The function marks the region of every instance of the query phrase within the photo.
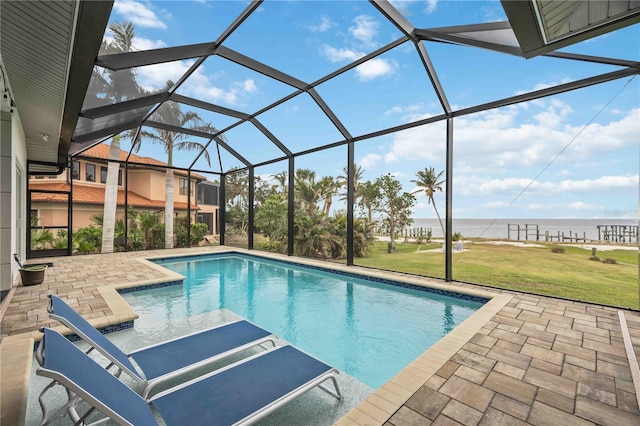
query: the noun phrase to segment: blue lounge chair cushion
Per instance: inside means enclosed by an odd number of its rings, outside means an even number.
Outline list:
[[[243,320],[213,328],[164,342],[126,354],[122,351],[61,299],[51,294],[51,317],[60,321],[119,366],[127,369],[142,381],[148,381],[207,360],[220,356],[226,352],[232,351],[245,345],[254,346],[273,334],[249,322]],[[133,365],[129,358],[134,359],[144,374],[144,378]]]
[[[283,346],[267,352],[234,367],[198,380],[194,383],[165,395],[161,394],[151,400],[168,425],[183,424],[185,420],[185,413],[194,413],[187,423],[191,425],[231,425],[287,395],[308,382],[334,369],[314,358],[290,346]]]
[[[61,322],[68,327],[82,338],[89,341],[94,346],[100,347],[111,355],[119,363],[125,367],[142,379],[129,359],[127,354],[123,352],[79,314],[60,298],[50,294],[51,306],[51,316]]]
[[[37,374],[53,378],[69,389],[74,389],[74,383],[98,401],[111,409],[128,422],[135,425],[157,425],[156,421],[151,410],[146,401],[98,364],[56,331],[45,328],[43,339],[41,343],[44,347],[44,361],[42,367],[38,369]],[[53,376],[45,373],[42,369],[54,372]]]
[[[147,401],[134,392],[56,331],[45,328],[41,348],[43,360],[37,374],[55,380],[120,424],[145,425],[157,425],[149,403],[155,407],[167,425],[188,425],[192,426],[231,425],[243,420],[255,419],[277,408],[279,404],[296,397],[330,378],[334,380],[335,369],[312,357],[290,346],[277,347],[231,365],[220,371],[211,373],[166,391]]]
[[[223,327],[215,328],[150,347],[138,352],[134,351],[130,355],[140,367],[148,380],[158,377],[176,370],[181,367],[191,365],[201,361],[224,353],[247,343],[255,341],[271,335],[271,333],[247,321],[242,320],[234,323],[227,324]]]

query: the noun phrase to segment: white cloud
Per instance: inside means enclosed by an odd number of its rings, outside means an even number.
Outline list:
[[[567,180],[556,183],[550,182],[545,185],[552,185],[556,187],[556,190],[572,192],[579,191],[589,191],[605,189],[628,188],[633,188],[638,186],[638,175],[634,175],[630,176],[603,176],[595,179],[575,180]]]
[[[248,93],[253,93],[257,91],[258,91],[258,89],[253,79],[247,79],[243,82],[242,83],[242,89]]]
[[[527,195],[541,194],[545,196],[581,193],[604,193],[619,189],[632,189],[637,188],[639,175],[627,176],[613,176],[604,176],[593,179],[553,181],[533,181],[529,178],[510,177],[499,179],[487,179],[477,176],[456,176],[455,183],[459,195],[467,197],[507,196],[512,199],[528,186]]]
[[[137,71],[137,81],[144,89],[152,91],[165,87],[167,81],[170,80],[175,81],[188,70],[194,61],[192,60],[185,60],[152,65],[138,68]]]
[[[507,207],[508,207],[508,203],[501,201],[492,201],[482,205],[483,208],[497,208],[501,209]]]
[[[426,0],[426,5],[425,12],[429,14],[432,13],[436,10],[437,6],[438,0]]]
[[[558,159],[557,163],[574,165],[621,148],[635,146],[640,129],[640,109],[631,110],[617,120],[606,123],[592,123],[587,127],[567,124],[571,109],[560,103],[547,103],[539,114],[534,114],[530,122],[521,122],[522,109],[516,106],[489,111],[455,119],[454,140],[457,170],[472,169],[494,173],[498,170],[534,166],[540,169],[551,161],[569,142],[573,141],[569,147]],[[406,130],[395,134],[388,153],[383,156],[388,161],[444,161],[446,129],[444,121]],[[430,114],[412,114],[406,122],[427,118]],[[392,108],[392,112],[399,112],[402,108]],[[526,111],[526,117],[531,117],[532,111]]]
[[[378,58],[373,58],[356,67],[355,71],[357,76],[360,81],[368,81],[386,75],[394,74],[398,70],[398,65],[394,61]],[[326,44],[321,46],[321,52],[330,62],[352,62],[366,55],[357,50],[346,48],[336,48]]]
[[[212,103],[216,103],[225,104],[229,106],[237,106],[242,105],[247,95],[258,91],[258,88],[253,80],[249,79],[231,83],[227,89],[219,87],[213,83],[210,77],[204,74],[199,69],[185,84],[185,92],[191,95]],[[193,80],[193,86],[189,85]]]
[[[397,64],[388,60],[378,58],[374,58],[356,67],[356,72],[360,81],[367,81],[386,75],[394,74],[397,69]]]
[[[200,66],[180,89],[180,93],[210,102],[236,106],[241,105],[247,95],[258,92],[259,89],[254,80],[250,79],[228,83],[226,88],[221,87],[213,82],[218,76],[206,73],[206,67]],[[140,85],[147,90],[157,90],[165,87],[167,80],[175,81],[187,71],[194,62],[193,60],[185,60],[153,65],[139,68],[137,78]]]
[[[116,12],[124,17],[135,25],[140,27],[165,29],[167,28],[166,24],[159,19],[153,10],[152,10],[145,4],[131,0],[119,0],[114,3],[113,8]]]
[[[413,104],[415,105],[401,106],[395,106],[386,111],[383,115],[388,116],[405,113],[415,114],[420,111],[425,107],[420,104]]]
[[[378,33],[378,30],[380,23],[368,15],[359,15],[353,19],[354,25],[349,28],[349,33],[358,40],[366,45],[371,47],[377,45],[374,40]]]
[[[525,204],[525,209],[535,211],[547,211],[555,209],[554,205],[549,204],[531,203],[526,205]]]
[[[385,111],[384,115],[387,116],[398,114],[403,112],[403,108],[399,106],[395,106],[389,109],[390,110]]]
[[[156,49],[167,47],[167,45],[164,41],[160,40],[153,40],[136,36],[133,41],[133,49],[137,51]]]
[[[551,128],[556,128],[573,112],[572,108],[568,105],[561,102],[557,100],[552,100],[547,108],[543,111],[533,116],[536,121],[542,125],[545,125]]]
[[[363,157],[359,160],[355,162],[364,169],[368,170],[376,168],[382,159],[380,155],[373,153],[368,153]]]
[[[400,171],[394,171],[389,173],[391,176],[397,179],[405,179],[409,177],[404,173],[405,172]]]
[[[313,32],[325,32],[327,31],[336,25],[335,23],[331,21],[329,17],[326,15],[322,15],[320,18],[320,23],[316,25],[311,25],[307,28]]]
[[[364,56],[364,53],[354,50],[346,48],[337,48],[327,45],[321,45],[321,53],[328,59],[332,62],[336,62],[347,61],[351,62],[356,60]]]
[[[586,203],[579,201],[568,204],[568,207],[574,210],[598,211],[605,210],[602,206],[591,204]]]

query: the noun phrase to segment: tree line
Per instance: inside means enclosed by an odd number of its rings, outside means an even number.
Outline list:
[[[356,257],[366,256],[373,246],[375,227],[385,226],[389,231],[391,247],[394,247],[397,233],[412,223],[413,208],[416,202],[415,192],[425,192],[429,204],[433,205],[441,225],[441,220],[435,204],[434,193],[442,191],[444,171],[437,173],[432,166],[416,173],[416,179],[411,181],[419,188],[413,193],[403,191],[400,181],[389,173],[372,180],[363,181],[364,169],[354,164],[354,227],[353,250]],[[318,177],[315,171],[308,169],[297,169],[294,176],[294,254],[301,256],[338,259],[346,257],[347,212],[343,209],[331,212],[335,196],[340,201],[347,201],[347,166],[341,175],[336,177],[328,176]],[[257,176],[254,181],[254,231],[265,236],[267,240],[262,247],[267,250],[285,253],[288,245],[288,177],[285,171],[271,175],[266,179]],[[249,193],[249,176],[247,171],[232,172],[225,179],[226,208],[225,217],[226,233],[246,235],[248,228]]]

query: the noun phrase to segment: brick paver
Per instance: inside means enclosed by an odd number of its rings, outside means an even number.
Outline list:
[[[383,424],[396,426],[461,424],[470,425],[589,425],[593,424],[640,425],[640,410],[628,358],[626,353],[617,309],[539,296],[487,289],[477,286],[411,277],[427,284],[448,285],[453,290],[463,288],[513,296],[507,304],[470,334],[471,338],[460,345],[428,374],[431,361],[422,359],[406,370],[425,376],[417,383],[406,375],[393,380],[341,420],[338,424]],[[47,294],[55,294],[66,299],[87,318],[97,321],[113,317],[113,313],[103,294],[107,287],[167,281],[167,275],[159,268],[140,261],[144,258],[225,250],[217,246],[197,248],[54,258],[43,285],[16,288],[8,301],[3,302],[1,333],[3,354],[8,354],[12,345],[25,347],[23,336],[31,338],[32,332],[45,325],[53,325],[46,312]],[[624,314],[636,357],[640,359],[640,313],[626,310]],[[7,383],[4,378],[17,376],[18,366],[9,372],[3,359],[3,392]],[[10,412],[3,400],[2,419],[20,418],[20,413]],[[402,274],[389,273],[391,277],[408,277]],[[366,274],[369,270],[353,268]]]

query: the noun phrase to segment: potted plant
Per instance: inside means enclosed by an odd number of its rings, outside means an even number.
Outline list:
[[[48,264],[24,265],[22,264],[17,254],[14,254],[14,258],[20,267],[19,271],[21,276],[21,281],[24,286],[28,286],[40,284],[44,281],[45,276],[45,272],[48,267]]]
[[[44,280],[45,276],[45,272],[48,267],[46,264],[38,264],[40,265],[26,266],[19,269],[21,277],[22,285],[27,286],[41,284]]]

